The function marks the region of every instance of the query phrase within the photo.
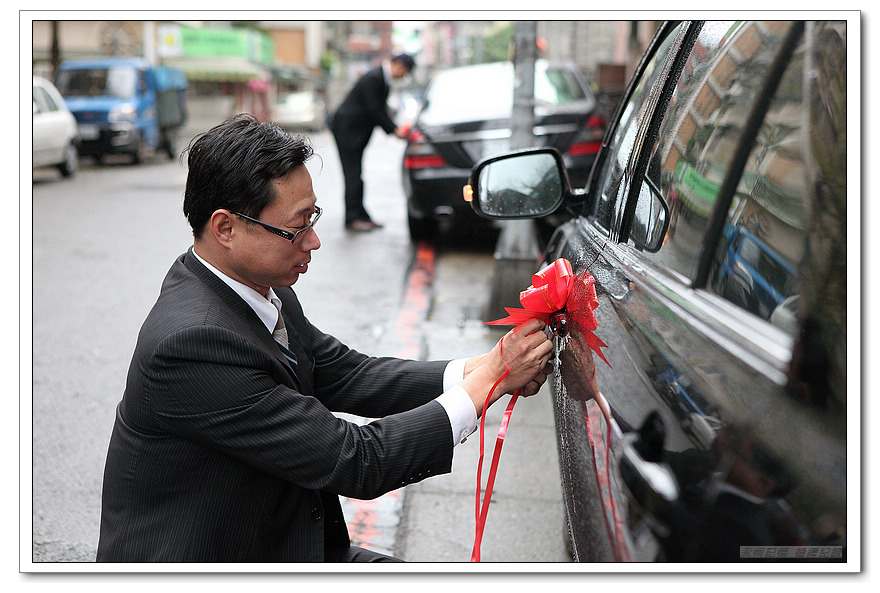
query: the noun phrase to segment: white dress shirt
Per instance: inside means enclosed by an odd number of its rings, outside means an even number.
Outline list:
[[[452,428],[453,445],[463,443],[478,427],[476,411],[468,393],[459,384],[463,378],[466,359],[456,359],[449,362],[444,372],[443,381],[444,392],[436,398],[448,415]],[[252,288],[225,275],[197,254],[193,248],[194,255],[213,273],[223,281],[245,301],[252,308],[271,334],[275,328],[280,312],[281,303],[271,288],[265,297]]]

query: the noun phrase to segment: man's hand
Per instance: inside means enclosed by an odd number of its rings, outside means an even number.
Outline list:
[[[534,395],[544,383],[548,374],[552,371],[552,366],[549,362],[553,346],[544,332],[545,325],[539,320],[530,320],[508,332],[489,353],[470,359],[465,367],[465,378],[461,384],[472,398],[478,415],[481,414],[488,393],[496,381],[501,378],[509,367],[510,373],[498,386],[492,396],[489,405],[506,393],[512,393],[521,387],[523,396]]]

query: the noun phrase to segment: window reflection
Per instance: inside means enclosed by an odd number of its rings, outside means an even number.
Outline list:
[[[846,224],[847,202],[847,93],[846,22],[807,23],[808,52],[806,65],[809,104],[804,106],[809,127],[804,143],[810,157],[805,157],[809,186],[814,192],[806,217],[806,251],[809,255],[800,271],[806,281],[802,282],[804,309],[810,311],[828,341],[828,372],[823,381],[833,388],[825,395],[815,385],[809,388],[808,400],[829,404],[836,399],[840,410],[845,409],[846,396],[847,340],[847,251]],[[812,366],[811,362],[804,361],[806,367]]]
[[[786,314],[798,293],[797,269],[804,253],[805,205],[802,198],[811,194],[806,184],[806,135],[803,127],[807,122],[803,97],[803,67],[804,53],[802,49],[795,54],[782,80],[759,133],[725,223],[723,240],[716,251],[710,287],[729,300],[764,319],[770,320],[789,332],[794,328]]]
[[[659,186],[671,209],[670,222],[664,246],[655,254],[644,254],[690,279],[696,270],[703,238],[722,183],[749,114],[763,86],[768,66],[775,56],[789,24],[781,22],[733,23],[707,22],[684,69],[664,118],[648,178]],[[807,195],[802,126],[806,120],[802,98],[803,55],[797,55],[785,75],[760,132],[728,214],[721,244],[717,248],[709,288],[741,307],[788,330],[794,326],[786,314],[794,308],[797,286],[797,266],[803,251],[804,206],[800,197]]]
[[[670,224],[664,248],[652,257],[665,266],[688,277],[692,277],[697,265],[701,244],[717,195],[742,132],[742,127],[763,83],[767,65],[774,57],[788,24],[779,22],[763,23],[725,22],[706,22],[683,70],[664,117],[655,154],[652,160],[660,164],[648,173],[661,188],[671,210]]]

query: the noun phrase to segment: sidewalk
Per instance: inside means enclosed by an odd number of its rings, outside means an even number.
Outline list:
[[[565,520],[562,502],[552,405],[549,388],[545,387],[537,396],[518,399],[513,411],[502,451],[481,548],[481,562],[570,562],[565,547]],[[469,562],[474,541],[477,473],[480,435],[479,431],[455,449],[452,473],[432,478],[403,489],[403,512],[394,549],[395,555],[411,562]],[[490,254],[485,257],[485,266],[475,266],[473,255],[457,257],[455,253],[445,253],[438,261],[433,296],[433,307],[424,327],[427,358],[436,359],[472,356],[490,350],[506,330],[491,329],[480,320],[493,262]],[[490,408],[486,418],[482,486],[485,487],[500,422],[510,397],[505,396]]]

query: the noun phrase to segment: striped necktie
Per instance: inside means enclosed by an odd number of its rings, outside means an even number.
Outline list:
[[[271,301],[278,311],[278,318],[272,335],[277,342],[285,348],[289,348],[289,340],[286,328],[281,314],[280,303],[276,299]]]
[[[281,349],[287,359],[293,364],[294,368],[298,368],[298,363],[296,355],[289,348],[289,337],[281,313],[281,305],[280,301],[274,299],[271,301],[278,311],[278,318],[274,329],[272,333],[274,339],[281,347]]]

